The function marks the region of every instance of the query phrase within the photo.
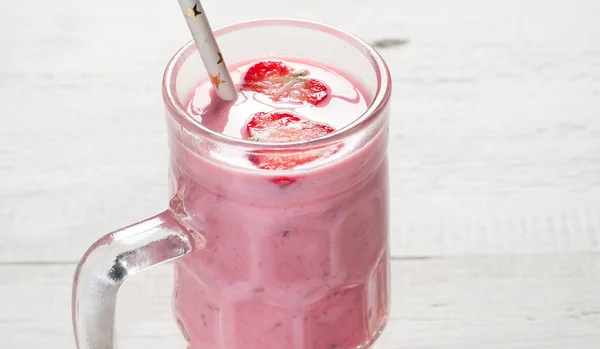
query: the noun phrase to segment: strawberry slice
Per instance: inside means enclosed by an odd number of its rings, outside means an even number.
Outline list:
[[[328,95],[328,88],[326,84],[318,79],[308,78],[309,72],[305,70],[293,71],[290,67],[279,61],[261,61],[250,67],[244,77],[243,86],[246,89],[265,94],[271,97],[274,101],[285,100],[299,102],[306,102],[313,105],[317,105],[326,99]]]
[[[313,139],[323,136],[334,131],[333,127],[304,119],[288,112],[260,112],[253,115],[247,125],[248,139],[257,141],[281,143]],[[254,165],[262,169],[269,170],[287,170],[313,161],[321,157],[329,155],[331,151],[320,149],[314,149],[295,152],[277,150],[267,151],[263,151],[252,155],[248,158]],[[286,186],[296,181],[296,178],[286,177],[276,177],[272,181],[282,186]]]
[[[323,136],[334,131],[332,127],[301,118],[288,112],[260,112],[253,115],[247,125],[247,131],[250,139],[257,141],[265,141],[278,143],[291,142],[316,138]]]

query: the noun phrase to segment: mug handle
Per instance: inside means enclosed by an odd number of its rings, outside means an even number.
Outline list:
[[[155,265],[178,258],[195,250],[204,249],[205,239],[196,232],[187,228],[183,222],[177,218],[173,211],[167,210],[161,214],[105,235],[91,246],[80,261],[75,273],[72,298],[72,311],[75,340],[78,349],[117,349],[114,327],[114,322],[117,293],[121,285],[129,276]]]

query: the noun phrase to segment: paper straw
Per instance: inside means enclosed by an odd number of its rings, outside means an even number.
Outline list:
[[[193,38],[196,44],[211,82],[218,96],[224,100],[234,100],[237,95],[234,84],[229,73],[218,45],[203,8],[198,0],[178,0]]]

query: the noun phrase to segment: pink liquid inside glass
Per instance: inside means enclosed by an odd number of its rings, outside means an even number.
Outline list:
[[[346,155],[333,165],[308,171],[288,185],[277,184],[269,178],[269,171],[242,171],[240,167],[252,168],[253,164],[242,156],[235,167],[219,166],[197,156],[176,142],[172,142],[171,189],[178,197],[189,219],[187,223],[206,237],[207,247],[175,262],[176,279],[174,301],[175,315],[191,349],[351,349],[368,347],[385,325],[388,308],[388,259],[387,244],[388,220],[387,165],[384,140],[365,145],[358,154]],[[279,110],[292,111],[308,119],[340,129],[354,121],[366,111],[371,97],[363,93],[362,87],[335,70],[310,62],[285,60],[292,68],[310,70],[310,76],[324,81],[330,88],[328,100],[317,106],[297,102],[273,101],[266,96],[242,90],[237,101],[225,103],[217,98],[208,82],[203,82],[190,97],[188,111],[207,128],[234,138],[246,138],[245,126],[252,113]],[[230,66],[233,80],[240,83],[244,73],[253,62]],[[362,179],[358,182],[353,178],[352,172]]]

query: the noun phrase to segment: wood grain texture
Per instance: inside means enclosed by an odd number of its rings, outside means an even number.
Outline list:
[[[337,1],[306,0],[290,14],[287,2],[263,0],[249,2],[212,0],[204,4],[215,27],[243,19],[289,15],[325,22],[351,31],[370,42],[401,42],[382,49],[394,77],[393,117],[391,124],[392,255],[401,256],[567,252],[600,252],[600,23],[600,4],[594,0],[521,1],[513,0]],[[59,0],[30,17],[32,5],[26,2],[0,2],[0,115],[4,123],[0,130],[0,212],[1,226],[0,262],[75,261],[100,235],[165,209],[167,152],[159,81],[168,58],[190,37],[175,3],[160,1],[116,1],[90,2]]]
[[[467,348],[490,349],[596,349],[600,340],[600,255],[574,255],[568,256],[532,255],[516,257],[504,256],[442,258],[436,259],[413,259],[394,261],[392,267],[392,311],[388,327],[376,349],[442,349]],[[70,318],[70,286],[74,265],[0,266],[0,336],[3,347],[14,349],[53,348],[74,348]],[[117,319],[122,348],[144,348],[148,349],[185,348],[185,344],[175,325],[170,306],[172,271],[170,265],[163,265],[131,278],[125,285],[120,294]]]
[[[391,66],[395,84],[391,130],[392,252],[394,256],[534,252],[591,252],[600,250],[600,54],[600,9],[597,1],[441,1],[345,1],[342,8],[339,1],[308,0],[294,12],[294,16],[330,23],[349,30],[371,42],[404,42],[381,51]],[[6,123],[0,130],[0,182],[2,233],[0,261],[76,261],[88,245],[104,233],[154,214],[166,207],[166,150],[159,81],[166,61],[189,37],[176,5],[165,1],[118,1],[88,2],[60,0],[29,21],[22,19],[32,6],[24,1],[0,3],[0,39],[6,44],[0,57],[0,114]],[[206,6],[215,26],[250,18],[290,15],[285,2],[263,0],[259,3],[232,1],[207,1]],[[317,3],[324,8],[312,11]]]

